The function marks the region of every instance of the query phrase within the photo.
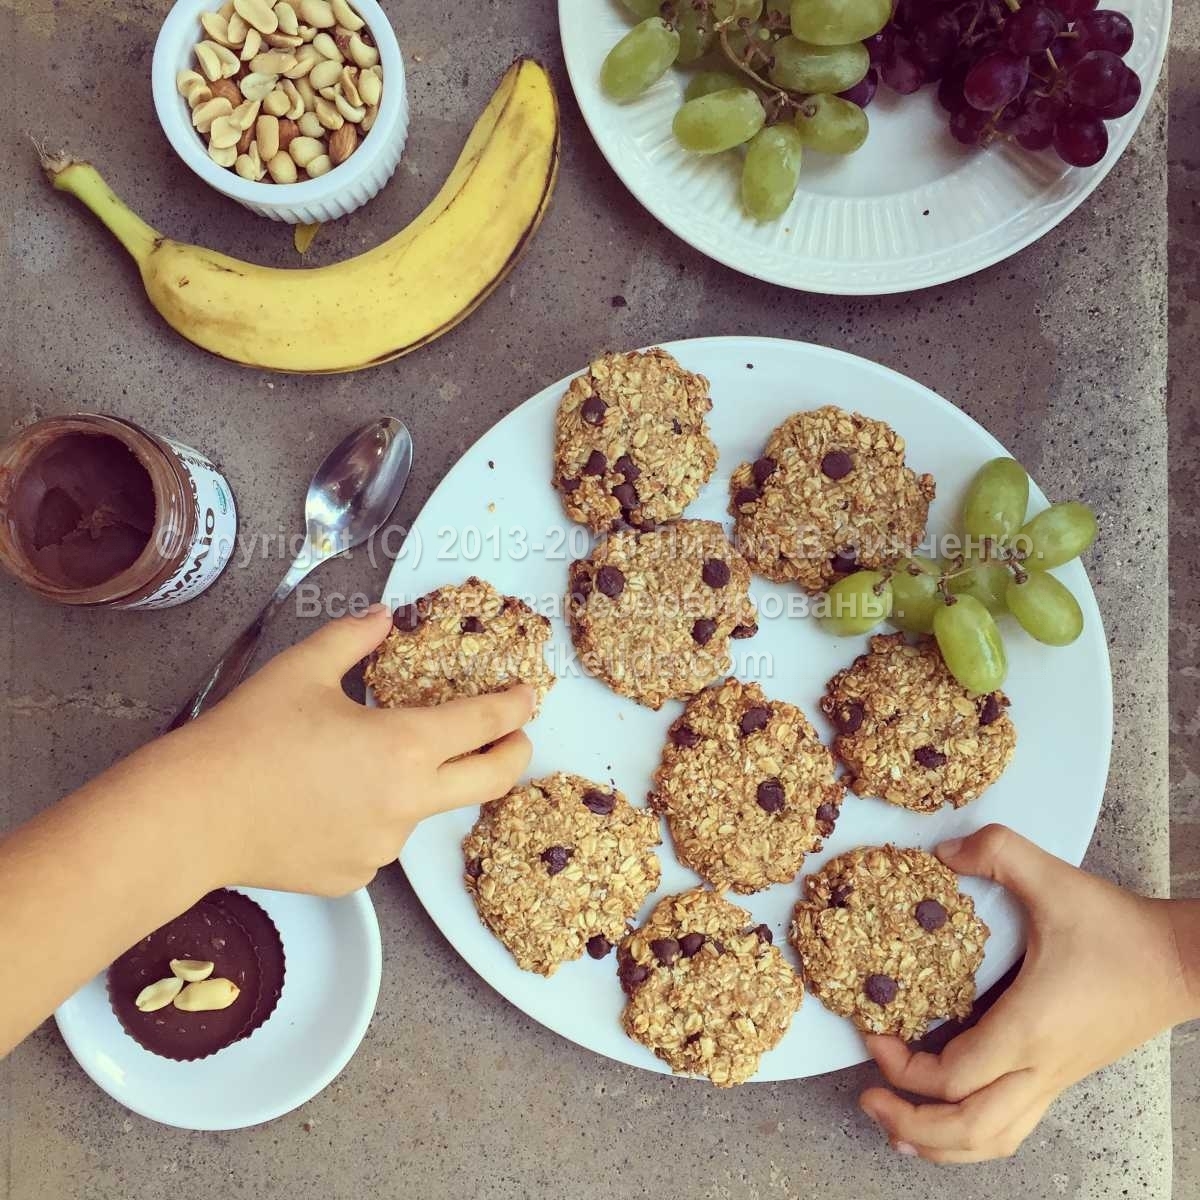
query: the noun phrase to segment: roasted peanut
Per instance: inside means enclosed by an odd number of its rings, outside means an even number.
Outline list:
[[[328,154],[324,154],[309,162],[306,169],[310,178],[317,178],[327,173],[333,166],[332,162]]]
[[[264,35],[274,33],[278,28],[278,18],[271,5],[264,0],[234,0],[235,11],[250,25]]]
[[[336,105],[323,98],[319,98],[316,102],[314,110],[322,126],[328,130],[338,130],[344,125],[345,119],[337,109]]]
[[[298,136],[291,141],[288,150],[290,155],[299,167],[306,168],[311,161],[326,152],[326,147],[323,141],[310,136]]]
[[[249,29],[240,52],[240,57],[243,62],[249,62],[261,52],[263,43],[262,36],[257,29]]]
[[[344,57],[333,37],[324,31],[314,37],[312,44],[315,49],[325,58],[340,64],[344,62]]]
[[[276,82],[275,76],[251,72],[242,78],[238,85],[242,94],[247,100],[262,101],[275,90]]]
[[[298,177],[296,164],[288,154],[281,151],[267,161],[267,169],[273,181],[278,184],[296,183]]]
[[[255,126],[255,139],[258,146],[260,155],[265,163],[269,164],[279,154],[279,120],[275,116],[267,115],[261,115],[257,120]]]
[[[373,46],[367,45],[358,34],[354,33],[350,37],[348,50],[349,56],[359,68],[373,67],[379,63],[380,59],[378,50]]]
[[[312,68],[307,77],[310,85],[317,91],[335,85],[340,78],[343,68],[339,62],[323,59]]]
[[[299,23],[295,10],[287,0],[280,0],[274,6],[274,11],[277,19],[279,32],[289,35],[299,35]]]
[[[155,1012],[171,1004],[183,987],[183,981],[173,976],[158,981],[142,989],[135,999],[135,1007],[142,1012]]]
[[[263,110],[266,114],[278,117],[283,116],[291,108],[291,101],[281,87],[277,86],[265,99],[262,103]]]
[[[318,139],[323,138],[326,132],[314,112],[306,111],[298,121],[298,127],[302,135],[309,138]]]
[[[365,23],[358,13],[353,10],[346,0],[331,0],[331,8],[337,24],[352,32],[357,32],[363,28]]]
[[[233,107],[225,97],[214,97],[194,108],[192,115],[192,125],[202,134],[208,134],[212,124],[217,118],[231,115]]]
[[[300,0],[299,15],[305,23],[318,29],[324,29],[333,28],[337,23],[331,5],[325,0]]]

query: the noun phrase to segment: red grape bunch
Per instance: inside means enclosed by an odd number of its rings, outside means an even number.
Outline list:
[[[1031,151],[1053,150],[1068,164],[1085,168],[1099,162],[1109,149],[1106,123],[1132,111],[1141,94],[1141,79],[1123,60],[1133,41],[1133,25],[1122,12],[1097,8],[1098,0],[897,0],[891,22],[866,43],[880,81],[898,93],[911,94],[926,85],[937,84],[939,101],[949,114],[950,133],[964,145],[985,145],[1003,137]]]

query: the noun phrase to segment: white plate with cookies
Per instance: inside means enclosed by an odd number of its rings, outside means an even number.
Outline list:
[[[475,575],[524,600],[552,621],[546,656],[557,678],[529,731],[534,743],[531,779],[565,771],[619,790],[636,806],[644,805],[669,730],[684,706],[670,699],[658,712],[621,696],[579,667],[563,612],[569,565],[590,551],[592,536],[567,516],[551,482],[556,411],[571,378],[555,382],[504,418],[463,456],[428,500],[391,572],[383,598],[394,607]],[[803,878],[846,850],[888,844],[927,849],[993,821],[1005,823],[1071,863],[1080,862],[1094,830],[1105,787],[1112,730],[1111,677],[1103,625],[1084,567],[1078,560],[1056,572],[1083,606],[1084,634],[1065,649],[1042,646],[1006,620],[1009,712],[1017,730],[1016,752],[1000,779],[965,807],[925,814],[847,792],[834,830],[792,881],[730,898],[768,927],[789,963],[799,964],[786,936]],[[708,424],[719,455],[716,470],[684,515],[730,524],[729,479],[739,464],[756,461],[775,426],[798,411],[833,405],[885,422],[907,442],[907,464],[937,481],[927,527],[933,537],[953,531],[963,492],[981,464],[1005,452],[997,440],[951,403],[911,379],[864,359],[818,346],[764,338],[722,337],[669,343],[664,347],[688,370],[708,378],[712,402]],[[407,843],[401,861],[420,900],[453,946],[483,979],[534,1019],[585,1048],[640,1068],[665,1072],[669,1068],[622,1031],[623,1003],[615,956],[566,962],[549,978],[522,969],[480,920],[465,883],[462,843],[479,815],[473,808],[423,821]],[[867,648],[867,637],[834,637],[806,610],[806,596],[793,584],[774,584],[755,574],[749,591],[758,608],[758,633],[731,643],[733,676],[759,683],[769,699],[798,705],[828,745],[834,731],[819,707],[828,681]],[[755,1080],[793,1079],[850,1066],[867,1057],[857,1029],[807,995],[783,1040],[763,1056]],[[961,885],[992,932],[976,982],[981,994],[1015,963],[1024,945],[1020,912],[999,886],[970,878]],[[697,886],[701,879],[679,863],[664,827],[661,883],[638,915],[643,921],[656,899]],[[1030,496],[1031,513],[1048,503],[1034,484]]]

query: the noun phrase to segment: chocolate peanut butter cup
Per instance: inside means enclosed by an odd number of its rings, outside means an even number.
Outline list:
[[[112,1009],[125,1032],[151,1053],[179,1061],[203,1059],[250,1035],[269,1018],[279,999],[284,982],[285,958],[281,940],[273,921],[259,905],[239,892],[223,890],[208,894],[187,911],[145,937],[114,961],[108,972],[108,994]],[[227,1007],[188,1012],[173,1002],[146,1012],[138,1006],[138,997],[149,986],[173,977],[172,962],[179,959],[213,964],[210,978],[229,980],[238,988],[236,998]]]

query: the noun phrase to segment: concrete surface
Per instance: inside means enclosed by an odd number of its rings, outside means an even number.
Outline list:
[[[565,109],[564,168],[555,207],[516,275],[467,324],[414,357],[366,374],[323,379],[264,377],[210,358],[173,335],[146,305],[133,267],[88,215],[45,189],[24,136],[28,130],[93,158],[133,206],[170,234],[264,261],[295,263],[288,235],[200,188],[164,146],[144,82],[165,0],[0,0],[0,105],[4,373],[0,427],[78,408],[105,408],[197,445],[223,464],[238,495],[245,537],[267,539],[296,528],[303,483],[325,449],[367,413],[390,409],[411,423],[420,452],[401,516],[409,519],[459,452],[518,402],[603,349],[713,333],[763,333],[821,342],[875,358],[931,385],[994,431],[1054,494],[1085,497],[1101,510],[1102,537],[1090,563],[1111,643],[1118,709],[1111,783],[1088,865],[1119,882],[1160,894],[1167,890],[1166,287],[1167,245],[1165,103],[1161,94],[1129,151],[1088,203],[1043,242],[980,276],[915,296],[855,301],[777,292],[700,258],[641,211],[599,157],[572,102],[559,55],[551,0],[482,0],[445,6],[388,1],[409,54],[415,133],[398,178],[369,208],[320,235],[311,260],[332,262],[396,229],[432,195],[501,71],[520,50],[543,55],[558,79]],[[660,1196],[680,1200],[843,1196],[858,1200],[1030,1198],[1165,1200],[1172,1192],[1167,1042],[1163,1039],[1071,1090],[1012,1162],[944,1172],[891,1154],[853,1104],[871,1069],[726,1093],[602,1061],[536,1026],[481,983],[441,939],[395,868],[372,887],[384,932],[387,971],[378,1011],[361,1051],[335,1085],[299,1112],[255,1131],[203,1136],[158,1127],[126,1113],[84,1078],[49,1023],[0,1066],[0,1195],[9,1200],[389,1195],[417,1200]],[[183,699],[229,631],[254,613],[284,567],[279,551],[256,556],[187,608],[152,616],[58,611],[1,582],[4,776],[0,828],[33,813],[154,733]],[[1175,313],[1176,331],[1194,332],[1196,210],[1189,199],[1174,214],[1188,286]],[[1197,1194],[1195,1072],[1180,1094],[1177,1134],[1187,1146],[1175,1195]],[[386,570],[360,557],[324,571],[326,595],[379,591]],[[1195,38],[1181,47],[1185,113],[1195,114]],[[312,626],[290,615],[272,630],[272,649],[294,641]],[[1195,693],[1179,719],[1196,768]],[[1195,579],[1182,567],[1175,583],[1194,607]],[[1193,853],[1180,878],[1194,888],[1200,861]],[[1198,822],[1193,773],[1186,817]],[[1194,460],[1177,462],[1190,492]]]
[[[1176,895],[1200,896],[1200,628],[1200,520],[1195,503],[1200,457],[1200,386],[1195,373],[1196,346],[1200,344],[1200,195],[1200,15],[1195,6],[1182,6],[1176,14],[1170,65],[1171,101],[1169,128],[1170,249],[1169,372],[1171,595],[1171,799],[1172,886]],[[1200,1029],[1194,1024],[1176,1031],[1173,1042],[1173,1112],[1176,1189],[1181,1196],[1200,1189]]]

